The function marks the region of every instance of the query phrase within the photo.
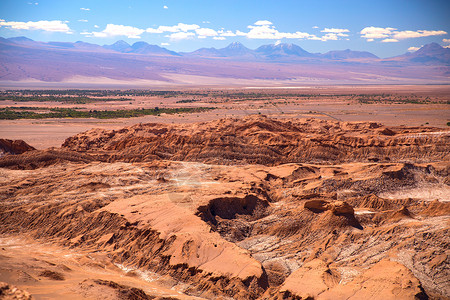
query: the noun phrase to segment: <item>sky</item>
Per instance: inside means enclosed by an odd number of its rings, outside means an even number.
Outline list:
[[[402,54],[408,51],[415,51],[423,45],[433,42],[450,47],[450,0],[444,0],[307,0],[259,0],[251,1],[239,0],[47,0],[0,0],[0,36],[5,38],[23,36],[39,41],[66,41],[71,42],[82,41],[102,45],[111,44],[121,39],[131,44],[140,41],[161,46],[174,51],[187,52],[204,47],[222,48],[233,42],[240,42],[252,50],[264,44],[290,43],[296,44],[308,51],[314,53],[348,49],[371,52],[381,57],[388,57]]]

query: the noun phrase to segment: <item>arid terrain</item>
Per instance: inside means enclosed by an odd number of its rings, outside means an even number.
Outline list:
[[[448,104],[450,89],[449,85],[351,85],[347,86],[292,86],[281,88],[263,88],[250,86],[245,89],[238,89],[230,87],[221,90],[201,88],[195,88],[178,91],[174,90],[144,95],[132,95],[134,89],[115,99],[103,100],[111,96],[98,97],[98,101],[90,101],[86,103],[78,103],[47,101],[27,101],[26,96],[19,101],[0,99],[0,110],[23,108],[33,109],[45,112],[52,108],[74,109],[86,111],[93,110],[127,110],[158,107],[171,109],[182,108],[208,107],[214,109],[197,113],[148,115],[131,118],[111,118],[107,119],[87,118],[5,119],[0,119],[0,137],[8,139],[23,139],[38,149],[45,149],[49,147],[58,147],[69,137],[92,128],[118,129],[140,123],[163,123],[168,124],[191,123],[214,120],[230,117],[242,117],[253,114],[261,114],[278,118],[313,118],[325,120],[378,122],[390,126],[428,126],[448,128],[447,124],[450,120],[450,108]],[[119,100],[124,96],[128,101]],[[64,89],[59,94],[64,95]]]
[[[1,107],[21,113],[21,107],[36,107],[25,111],[46,113],[49,107],[74,108],[82,111],[152,108],[164,109],[206,107],[214,109],[198,112],[152,115],[121,119],[64,118],[0,120],[0,224],[0,298],[37,299],[450,299],[450,136],[447,86],[397,86],[360,87],[336,86],[295,89],[196,90],[163,96],[134,96],[126,101],[72,103],[0,101]]]

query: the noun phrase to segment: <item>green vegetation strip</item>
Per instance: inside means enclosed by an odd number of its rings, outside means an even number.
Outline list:
[[[156,107],[152,109],[115,110],[96,111],[98,110],[83,111],[63,108],[40,108],[40,110],[50,112],[42,112],[44,113],[35,112],[36,108],[26,108],[28,107],[12,108],[0,108],[0,120],[32,119],[61,118],[88,118],[105,119],[138,117],[146,115],[174,114],[185,113],[193,113],[216,109],[211,107],[185,108],[160,108]]]
[[[59,102],[63,103],[82,104],[97,102],[118,101],[132,101],[132,98],[91,98],[83,96],[18,96],[12,95],[14,96],[8,96],[0,95],[0,101],[9,100],[16,102]]]

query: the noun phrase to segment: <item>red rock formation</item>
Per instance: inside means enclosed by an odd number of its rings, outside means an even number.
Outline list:
[[[432,133],[441,129],[397,127],[380,129],[378,124],[372,123],[348,123],[310,119],[277,120],[261,116],[250,116],[243,119],[223,119],[206,123],[185,125],[139,124],[116,131],[94,129],[67,139],[62,148],[100,155],[110,161],[151,161],[155,159],[167,159],[225,164],[236,163],[246,163],[272,165],[293,162],[328,162],[377,161],[400,161],[423,162],[439,159],[448,159],[450,155],[448,147],[450,140],[450,130],[438,135]]]
[[[35,148],[29,145],[25,142],[22,140],[18,140],[0,139],[0,158],[1,156],[1,152],[9,154],[20,154],[24,153],[28,151],[36,150]]]

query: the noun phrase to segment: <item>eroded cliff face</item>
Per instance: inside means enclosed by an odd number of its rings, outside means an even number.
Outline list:
[[[22,140],[18,140],[0,139],[0,157],[1,157],[7,154],[21,154],[26,152],[29,151],[35,150],[35,148],[31,146],[24,141]]]
[[[274,165],[295,162],[307,162],[330,163],[378,161],[382,162],[397,161],[422,162],[449,159],[449,151],[450,133],[437,128],[402,127],[388,128],[377,123],[354,123],[308,119],[298,120],[294,119],[284,120],[273,119],[262,116],[250,116],[242,119],[223,119],[206,123],[187,125],[141,124],[114,131],[94,129],[67,139],[62,147],[65,149],[93,154],[102,159],[109,161],[151,161],[155,159],[164,159],[222,164],[232,164],[236,163]]]
[[[62,149],[54,149],[50,158],[47,151],[33,151],[16,156],[0,158],[0,211],[1,233],[27,235],[43,241],[50,241],[81,252],[100,253],[112,263],[131,269],[155,273],[178,282],[183,294],[202,298],[265,299],[362,299],[425,299],[429,297],[448,297],[450,225],[450,202],[448,132],[438,132],[434,129],[404,128],[387,128],[372,124],[315,121],[277,120],[257,116],[239,120],[228,119],[200,124],[171,126],[155,124],[138,125],[118,131],[93,130],[68,139]],[[104,284],[104,278],[95,278],[94,286],[117,286],[113,283]],[[166,279],[158,281],[161,287],[170,288]]]

